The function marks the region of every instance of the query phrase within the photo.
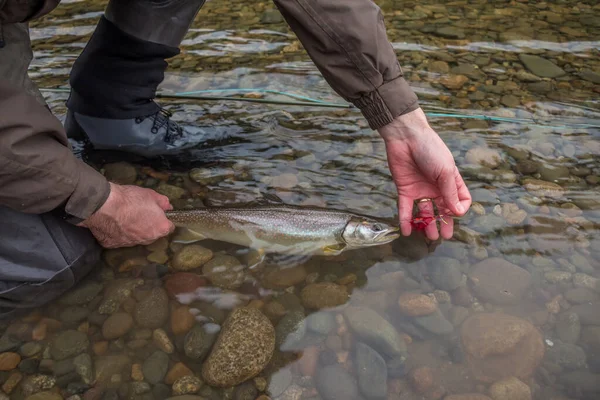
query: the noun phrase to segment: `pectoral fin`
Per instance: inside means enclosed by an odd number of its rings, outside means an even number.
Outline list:
[[[346,245],[344,244],[336,244],[334,245],[326,246],[322,248],[323,254],[329,256],[334,256],[338,255],[342,253],[346,247]]]
[[[178,243],[186,244],[204,240],[207,237],[200,233],[188,228],[179,228],[177,232],[174,236],[172,240],[173,242]]]

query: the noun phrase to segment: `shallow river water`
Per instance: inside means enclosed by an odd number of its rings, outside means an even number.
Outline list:
[[[348,252],[336,257],[314,257],[290,268],[274,257],[258,268],[247,268],[251,256],[238,247],[212,241],[183,245],[163,239],[150,246],[105,251],[102,264],[83,284],[44,309],[11,324],[0,342],[0,381],[4,393],[15,399],[161,399],[188,394],[180,399],[307,399],[588,400],[600,398],[600,5],[595,1],[504,1],[462,0],[449,2],[384,0],[376,2],[383,8],[389,35],[407,77],[434,127],[450,148],[475,200],[467,216],[456,220],[453,240],[430,242],[419,233],[376,248]],[[275,194],[287,203],[330,207],[396,219],[396,198],[381,140],[355,109],[242,102],[161,99],[177,120],[234,136],[211,148],[194,150],[176,164],[146,163],[129,158],[89,158],[112,181],[153,188],[169,197],[176,209],[233,204]],[[182,53],[171,60],[160,91],[167,93],[239,88],[246,91],[208,93],[294,101],[288,96],[247,91],[252,89],[283,91],[335,103],[345,104],[328,86],[270,1],[207,1],[182,46]],[[69,0],[31,27],[35,57],[30,74],[42,88],[67,88],[69,69],[91,34],[106,2]],[[44,92],[54,112],[63,119],[67,93]]]

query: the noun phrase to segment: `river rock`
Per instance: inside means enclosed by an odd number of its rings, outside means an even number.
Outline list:
[[[186,335],[184,339],[184,351],[186,356],[194,360],[203,361],[213,345],[217,337],[217,334],[204,325],[196,324]]]
[[[0,353],[0,371],[9,371],[14,369],[18,366],[21,361],[21,357],[18,353],[10,352]]]
[[[462,75],[446,75],[440,79],[440,83],[447,88],[453,90],[457,90],[462,88],[469,80],[466,76]]]
[[[530,72],[540,77],[553,78],[559,77],[565,75],[565,71],[552,62],[544,58],[535,55],[531,55],[520,53],[519,58]]]
[[[234,386],[255,376],[263,370],[271,358],[275,347],[275,330],[270,321],[258,309],[245,307],[234,310],[225,322],[218,338],[211,352],[202,369],[202,375],[206,383],[212,386],[223,387]]]
[[[570,343],[564,343],[558,340],[555,340],[554,345],[546,349],[545,362],[556,365],[564,369],[573,370],[585,367],[586,365],[586,355],[583,349],[580,347]]]
[[[572,390],[576,390],[585,393],[588,397],[585,396],[581,398],[592,399],[597,398],[598,394],[600,394],[600,374],[596,374],[586,370],[577,371],[569,372],[560,376],[559,380],[563,385],[567,386]]]
[[[389,358],[406,355],[407,349],[404,341],[394,327],[380,315],[377,312],[365,307],[357,306],[352,306],[345,309],[343,314],[351,329],[362,341],[371,346],[380,354]]]
[[[428,71],[435,73],[447,74],[450,70],[450,68],[447,62],[439,60],[435,60],[437,61],[432,61],[428,66]]]
[[[485,301],[501,305],[517,303],[530,286],[531,278],[531,274],[527,271],[498,257],[493,257],[484,260],[474,265],[469,274],[469,278],[472,284],[473,289],[477,296]]]
[[[465,353],[468,366],[477,379],[484,382],[491,382],[513,376],[523,379],[529,378],[539,364],[544,355],[544,344],[540,332],[528,321],[502,313],[479,313],[471,316],[464,321],[461,328],[461,340]]]
[[[126,162],[117,162],[103,165],[104,173],[106,179],[114,183],[122,185],[130,185],[134,184],[137,178],[137,172],[134,166]]]
[[[346,286],[339,285],[331,282],[322,282],[320,283],[315,283],[307,285],[301,292],[301,299],[302,303],[306,308],[315,309],[320,309],[338,306],[343,304],[348,300],[349,296]]]
[[[195,290],[206,285],[206,279],[195,273],[183,272],[178,272],[168,276],[165,280],[164,287],[170,298],[176,299],[181,294],[196,292]]]
[[[444,400],[492,400],[491,398],[485,395],[478,393],[468,393],[464,394],[461,394],[449,395],[445,397],[444,396]]]
[[[87,350],[89,343],[88,337],[84,333],[74,330],[66,330],[56,335],[51,342],[50,352],[53,359],[58,361],[73,357]]]
[[[577,288],[571,289],[565,292],[564,296],[566,300],[573,304],[581,304],[591,302],[598,299],[598,295],[593,291],[589,289],[579,287],[581,288]]]
[[[69,291],[58,300],[59,303],[63,305],[70,306],[82,305],[87,303],[94,299],[101,291],[103,289],[103,285],[101,283],[88,281],[77,286]]]
[[[106,383],[110,381],[113,375],[117,374],[121,374],[126,371],[130,371],[131,365],[131,360],[125,355],[109,355],[107,356],[96,357],[94,365],[95,377],[98,384]]]
[[[79,355],[73,359],[73,362],[76,373],[80,376],[82,381],[86,384],[90,385],[94,377],[93,373],[92,364],[92,360],[89,354],[85,353]]]
[[[277,289],[282,289],[302,283],[306,279],[307,275],[306,269],[302,266],[296,266],[289,268],[278,268],[270,271],[265,274],[263,281],[265,287]]]
[[[316,386],[320,396],[324,400],[359,400],[358,386],[356,380],[340,366],[336,365],[331,365],[320,368],[317,372],[316,377]]]
[[[556,284],[565,284],[571,282],[572,278],[572,273],[563,271],[551,271],[546,273],[545,272],[544,277],[549,283]]]
[[[577,314],[580,320],[583,325],[600,325],[600,312],[598,312],[600,304],[599,302],[594,302],[592,303],[587,303],[576,305],[570,308],[570,311]]]
[[[414,318],[415,324],[431,333],[438,335],[444,335],[451,334],[454,330],[453,326],[444,316],[439,309],[433,313],[429,315]]]
[[[202,387],[203,383],[198,377],[192,376],[184,376],[175,381],[172,386],[173,395],[182,395],[191,394],[199,392]]]
[[[531,178],[525,178],[522,183],[523,186],[527,191],[535,196],[542,197],[561,198],[564,194],[565,190],[559,185],[555,183],[545,181]]]
[[[266,390],[271,397],[276,398],[282,394],[290,385],[293,381],[293,374],[290,368],[286,367],[279,369],[271,374],[269,381],[268,386]]]
[[[102,327],[102,332],[105,339],[110,340],[116,339],[124,335],[133,327],[134,323],[133,319],[130,314],[123,312],[117,312],[105,320]]]
[[[428,391],[433,386],[434,380],[432,369],[428,367],[419,367],[412,370],[409,376],[410,382],[416,393],[422,394]]]
[[[61,395],[55,392],[51,391],[42,391],[44,392],[39,392],[25,398],[25,400],[62,400],[63,398]]]
[[[558,336],[563,342],[568,343],[575,343],[579,341],[581,330],[581,325],[579,317],[576,313],[569,311],[559,314],[557,319],[555,328]]]
[[[168,197],[170,201],[173,201],[179,199],[184,196],[188,192],[186,190],[180,187],[173,185],[168,184],[163,181],[161,181],[157,186],[155,190],[159,193],[163,195]]]
[[[437,309],[437,303],[434,298],[421,294],[408,292],[400,295],[398,302],[401,311],[404,315],[415,317],[428,315],[434,313]]]
[[[358,386],[363,395],[369,399],[385,399],[387,395],[387,368],[386,363],[382,357],[373,349],[367,345],[359,342],[355,344],[355,356],[356,368],[358,376]]]
[[[276,337],[275,345],[278,350],[291,350],[296,348],[305,335],[307,326],[306,320],[303,312],[299,310],[291,311],[282,318],[278,323],[275,329]]]
[[[449,25],[448,25],[437,28],[434,32],[435,34],[442,37],[452,39],[462,39],[466,37],[464,30],[461,28]]]
[[[212,250],[196,244],[191,244],[183,247],[174,253],[171,263],[171,266],[178,271],[186,271],[202,267],[205,264],[214,256]]]
[[[452,291],[463,285],[466,281],[463,277],[460,267],[460,263],[455,259],[447,257],[433,257],[428,263],[428,272],[432,281],[437,288],[447,291]]]
[[[203,273],[213,285],[225,289],[235,289],[241,286],[244,280],[244,266],[240,263],[238,259],[232,256],[219,254],[205,264],[202,268]]]
[[[532,397],[530,388],[524,383],[515,377],[510,377],[494,383],[490,386],[489,393],[493,400],[531,400]]]
[[[475,164],[485,166],[491,168],[497,168],[502,161],[502,157],[498,150],[490,148],[484,147],[474,147],[469,149],[465,155],[465,159],[467,163],[471,164]]]
[[[162,351],[158,350],[151,355],[146,359],[142,365],[142,370],[144,378],[146,381],[153,385],[163,381],[168,371],[169,367],[169,356]]]
[[[135,321],[140,327],[153,329],[158,328],[164,325],[168,319],[169,313],[168,295],[164,289],[160,287],[157,287],[150,290],[150,292],[146,297],[136,304],[134,312]]]
[[[308,329],[313,332],[325,336],[327,335],[336,328],[336,323],[335,316],[329,312],[319,311],[309,315],[306,319]]]

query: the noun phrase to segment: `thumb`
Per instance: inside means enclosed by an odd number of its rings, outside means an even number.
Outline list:
[[[155,200],[159,206],[164,211],[168,211],[173,209],[172,205],[171,205],[168,197],[163,195],[156,192],[153,192],[153,196]]]
[[[440,191],[446,206],[453,214],[459,216],[463,215],[465,211],[463,206],[459,200],[457,186],[455,177],[455,173],[456,167],[450,170],[446,170],[439,176],[438,181],[438,187]]]

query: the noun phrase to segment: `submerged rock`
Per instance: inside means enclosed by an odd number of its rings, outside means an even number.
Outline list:
[[[566,74],[564,70],[552,62],[544,58],[535,55],[531,55],[520,53],[519,58],[527,68],[530,71],[534,74],[540,77],[554,78],[562,76]]]
[[[516,304],[527,290],[529,288],[531,280],[531,274],[527,271],[519,267],[500,258],[493,257],[484,260],[474,265],[469,273],[469,277],[474,291],[479,298],[494,304]]]
[[[262,371],[271,359],[275,346],[275,330],[269,319],[257,309],[244,307],[234,310],[225,322],[218,338],[208,358],[205,362],[202,369],[202,377],[210,386],[225,387],[234,386],[255,376]]]
[[[301,292],[301,297],[302,303],[306,308],[315,309],[329,308],[341,305],[348,301],[349,296],[348,294],[347,287],[330,282],[323,282],[319,283],[308,284]]]
[[[356,368],[358,376],[358,386],[363,395],[369,399],[385,399],[387,395],[387,367],[383,358],[372,348],[362,343],[358,342],[355,346],[355,356]]]
[[[316,386],[319,393],[323,400],[359,400],[358,386],[356,380],[340,366],[335,365],[319,368],[316,375]]]
[[[406,355],[407,349],[403,339],[392,325],[376,312],[365,307],[356,306],[352,306],[345,309],[343,314],[353,332],[363,341],[371,346],[384,356],[391,358]]]

